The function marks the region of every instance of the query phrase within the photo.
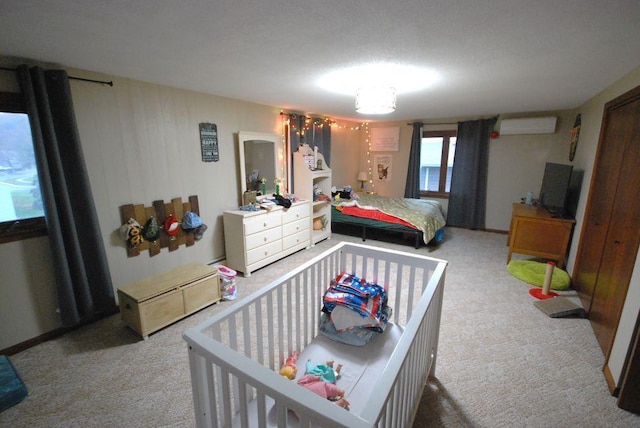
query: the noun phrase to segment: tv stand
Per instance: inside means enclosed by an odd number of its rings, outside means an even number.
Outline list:
[[[575,223],[574,219],[563,218],[551,213],[543,207],[514,203],[513,206],[512,217],[508,240],[509,249],[507,263],[511,260],[512,253],[524,254],[551,260],[556,262],[556,266],[563,269],[571,236]]]

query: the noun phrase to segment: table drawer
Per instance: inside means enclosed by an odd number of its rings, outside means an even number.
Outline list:
[[[273,228],[246,236],[245,239],[246,250],[248,251],[263,245],[278,241],[282,238],[282,226],[278,226]]]
[[[282,217],[280,212],[275,212],[262,215],[255,217],[257,218],[246,219],[244,222],[244,231],[245,235],[248,235],[266,230],[276,227],[280,226],[282,221]]]
[[[309,211],[309,204],[305,204],[301,205],[293,206],[287,210],[282,213],[282,224],[288,223],[299,220],[304,218],[308,218],[310,214]]]
[[[247,252],[246,259],[246,265],[250,265],[258,262],[263,259],[277,254],[282,251],[282,241],[278,239],[278,241],[267,244],[253,249]]]
[[[220,290],[218,274],[182,287],[184,303],[184,312],[188,314],[215,302],[219,299]]]
[[[309,216],[305,218],[292,222],[283,226],[282,235],[285,237],[298,233],[302,231],[307,230],[307,234],[310,226]]]
[[[293,247],[303,244],[306,246],[308,246],[310,242],[310,236],[309,231],[310,230],[306,229],[288,236],[283,239],[283,249],[286,250]]]

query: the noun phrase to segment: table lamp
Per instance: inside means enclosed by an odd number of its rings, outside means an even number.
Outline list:
[[[364,191],[364,183],[368,180],[367,173],[363,171],[361,171],[358,173],[357,180],[361,182],[361,191]]]

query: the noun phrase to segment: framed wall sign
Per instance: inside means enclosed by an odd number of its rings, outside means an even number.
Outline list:
[[[217,162],[219,159],[219,153],[217,133],[217,128],[216,124],[208,123],[200,123],[199,128],[201,144],[202,160],[204,162]]]
[[[398,151],[400,128],[398,127],[390,127],[386,128],[371,128],[371,151]]]
[[[392,159],[391,155],[374,155],[374,174],[376,174],[378,180],[385,181],[391,181],[391,169]]]

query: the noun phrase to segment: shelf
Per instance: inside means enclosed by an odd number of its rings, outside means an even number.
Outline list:
[[[332,175],[331,170],[321,153],[317,153],[317,160],[322,160],[323,169],[319,170],[311,170],[304,161],[306,156],[316,155],[309,146],[305,145],[300,147],[294,154],[294,175],[293,180],[294,188],[294,192],[299,198],[313,200],[316,188],[323,194],[331,197],[331,179]],[[330,238],[331,234],[331,205],[329,201],[321,200],[316,200],[310,206],[310,214],[311,228],[310,237],[312,245],[324,239]],[[326,221],[324,230],[313,230],[313,220],[321,217],[325,217]]]

